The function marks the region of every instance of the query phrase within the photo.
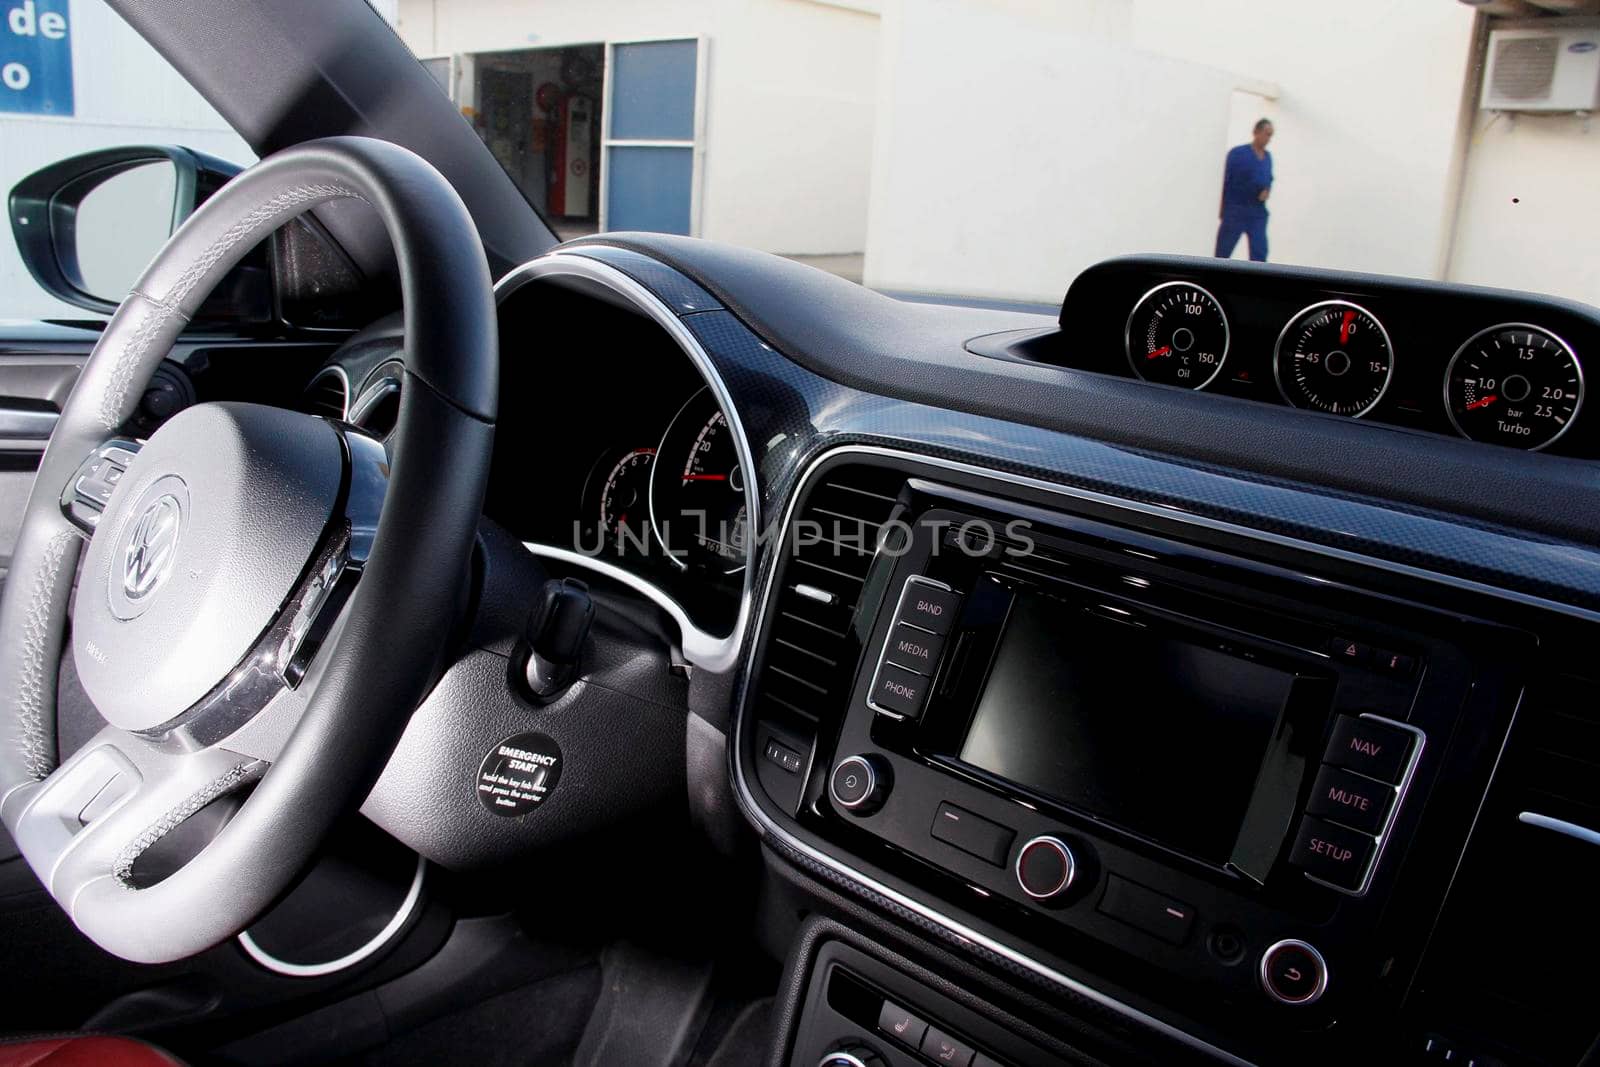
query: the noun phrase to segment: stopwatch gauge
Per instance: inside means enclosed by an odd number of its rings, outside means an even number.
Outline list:
[[[1507,323],[1490,327],[1473,336],[1456,352],[1446,371],[1444,393],[1447,413],[1457,432],[1468,439],[1532,451],[1542,450],[1562,437],[1577,420],[1585,391],[1581,364],[1569,344],[1548,330],[1531,324]]]
[[[1161,284],[1143,295],[1130,313],[1125,332],[1125,351],[1134,374],[1148,381],[1194,389],[1204,389],[1221,371],[1228,353],[1230,337],[1228,319],[1220,303],[1209,291],[1191,282],[1177,281]]]
[[[1374,409],[1386,393],[1393,376],[1394,355],[1388,333],[1380,321],[1367,309],[1344,300],[1329,300],[1306,307],[1291,319],[1279,336],[1274,356],[1274,373],[1280,392],[1291,405],[1359,419]]]

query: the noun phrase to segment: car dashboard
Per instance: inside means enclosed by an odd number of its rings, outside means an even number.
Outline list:
[[[665,236],[611,235],[568,245],[511,273],[499,285],[503,413],[485,513],[547,569],[645,603],[671,621],[692,714],[715,744],[690,798],[707,822],[736,809],[761,838],[766,866],[795,904],[775,1062],[808,1065],[834,1054],[887,1064],[1576,1062],[1595,1038],[1592,981],[1571,979],[1559,961],[1600,945],[1585,914],[1600,819],[1600,678],[1588,654],[1600,632],[1600,556],[1592,537],[1600,422],[1584,409],[1582,362],[1600,351],[1600,316],[1567,302],[1398,280],[1157,256],[1110,261],[1074,281],[1058,318],[903,304],[775,258]],[[515,834],[514,820],[480,820],[478,835]]]

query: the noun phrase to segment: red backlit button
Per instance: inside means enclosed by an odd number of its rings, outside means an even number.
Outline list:
[[[1395,798],[1395,788],[1325,764],[1318,773],[1306,810],[1308,814],[1321,816],[1365,833],[1376,834],[1381,830]]]
[[[1302,821],[1289,861],[1309,874],[1342,889],[1357,891],[1362,888],[1374,847],[1374,839],[1355,831],[1309,816]]]
[[[1412,736],[1402,729],[1370,719],[1342,715],[1337,719],[1325,756],[1325,761],[1395,785],[1400,781],[1413,740]]]
[[[1263,989],[1274,1000],[1285,1005],[1307,1005],[1313,1003],[1324,994],[1328,981],[1328,971],[1324,959],[1314,947],[1303,941],[1290,939],[1277,942],[1264,951],[1261,961],[1259,976]]]

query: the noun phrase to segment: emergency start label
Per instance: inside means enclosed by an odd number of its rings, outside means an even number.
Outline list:
[[[477,776],[477,795],[480,803],[493,814],[508,817],[524,815],[533,810],[551,794],[559,781],[563,755],[555,740],[538,731],[515,734],[501,742],[485,756]]]

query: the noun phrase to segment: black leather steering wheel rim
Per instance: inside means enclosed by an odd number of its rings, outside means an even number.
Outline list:
[[[225,185],[172,236],[107,326],[60,417],[29,499],[0,610],[0,814],[42,881],[85,933],[110,952],[131,960],[157,963],[190,956],[244,929],[292,883],[337,819],[360,804],[436,675],[464,587],[490,462],[497,397],[497,337],[490,275],[474,223],[454,190],[427,162],[399,146],[366,138],[333,138],[297,146],[263,160]],[[319,204],[347,197],[370,203],[390,234],[399,263],[405,315],[404,388],[382,508],[362,575],[317,660],[316,682],[270,760],[231,751],[226,738],[210,750],[217,773],[181,798],[121,819],[125,837],[136,816],[150,824],[132,840],[96,842],[98,822],[71,831],[61,847],[34,846],[51,804],[77,757],[55,767],[55,682],[82,533],[62,514],[62,491],[87,456],[118,430],[140,399],[142,388],[211,287],[252,247],[283,223]],[[83,857],[125,856],[210,800],[248,781],[255,789],[226,827],[189,863],[153,886],[134,889],[121,862],[89,862]],[[112,728],[86,747],[123,745],[153,768],[164,760],[198,758],[161,750],[161,738]],[[136,480],[137,456],[118,495]]]

